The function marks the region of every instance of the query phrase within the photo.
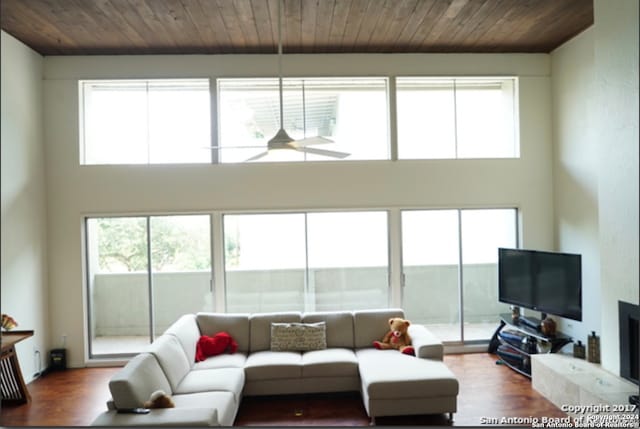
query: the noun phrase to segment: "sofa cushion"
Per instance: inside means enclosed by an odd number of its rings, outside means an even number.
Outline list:
[[[233,354],[226,354],[210,357],[203,361],[197,363],[193,366],[192,370],[196,370],[220,368],[244,368],[245,363],[247,358],[245,353],[237,352]]]
[[[367,396],[372,399],[428,398],[433,397],[456,396],[459,388],[458,382],[455,376],[442,361],[412,357],[393,350],[361,349],[356,352],[359,362],[359,370],[363,391],[367,391]]]
[[[109,388],[115,405],[118,409],[122,409],[142,407],[144,402],[147,401],[152,393],[157,390],[163,390],[168,394],[172,393],[171,387],[163,371],[153,354],[146,353],[140,353],[132,359],[110,379]]]
[[[189,372],[174,392],[176,394],[194,393],[212,391],[227,391],[233,393],[235,400],[239,403],[245,379],[244,370],[239,368],[220,368],[216,369],[209,369]]]
[[[325,322],[319,322],[315,323],[271,323],[271,344],[270,349],[273,351],[298,351],[321,350],[327,348],[326,333],[326,326]]]
[[[373,341],[381,340],[389,330],[389,319],[395,317],[405,318],[402,309],[381,309],[379,310],[361,310],[353,312],[354,318],[354,340],[355,348],[359,348],[372,347]]]
[[[250,354],[247,359],[245,366],[245,374],[247,380],[263,380],[289,378],[298,378],[302,376],[302,355],[298,352],[283,352],[261,351]]]
[[[200,336],[201,336],[199,328],[194,314],[186,314],[181,317],[166,330],[164,334],[169,334],[175,336],[180,342],[187,357],[188,360],[192,365],[195,361],[196,344]]]
[[[188,359],[186,354],[177,338],[172,335],[163,335],[158,338],[148,347],[148,351],[155,356],[163,370],[170,384],[173,391],[175,391],[182,380],[189,372],[192,364]]]
[[[338,348],[330,348],[325,350],[319,350],[306,352],[302,354],[302,377],[325,377],[358,376],[358,361],[354,352],[350,349]]]
[[[294,323],[301,322],[301,312],[282,312],[280,313],[261,313],[251,315],[249,320],[250,328],[250,352],[254,353],[254,352],[270,350],[271,323]]]
[[[233,426],[238,407],[233,393],[222,391],[211,391],[209,392],[182,394],[174,395],[173,399],[177,409],[183,408],[187,409],[192,408],[213,408],[217,410],[218,425],[228,427]]]
[[[232,314],[199,312],[196,316],[197,323],[200,329],[200,335],[212,336],[219,332],[228,332],[238,345],[238,351],[248,352],[250,343],[249,338],[249,314]],[[194,345],[194,354],[195,352],[195,343]]]
[[[343,348],[354,348],[354,334],[353,313],[345,311],[338,312],[316,312],[304,313],[302,316],[302,323],[314,323],[324,321],[326,325],[327,348],[332,348],[336,347]]]

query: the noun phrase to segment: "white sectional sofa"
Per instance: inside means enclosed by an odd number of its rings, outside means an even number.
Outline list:
[[[372,347],[372,341],[381,339],[388,330],[388,320],[392,317],[405,317],[401,309],[305,313],[295,312],[243,314],[203,313],[185,315],[178,320],[144,352],[136,356],[110,380],[109,386],[112,397],[107,410],[95,419],[93,426],[232,426],[243,396],[353,391],[361,392],[365,408],[372,421],[376,416],[448,413],[451,418],[457,407],[458,381],[442,361],[443,344],[423,326],[411,324],[410,329],[416,356],[408,356],[394,350],[378,350]],[[326,348],[308,351],[271,351],[271,323],[313,323],[324,322],[326,337]],[[210,357],[201,362],[195,362],[196,344],[201,335],[212,336],[219,332],[228,332],[238,344],[238,352]],[[172,397],[177,407],[168,409],[155,409],[147,414],[133,414],[122,412],[142,406],[152,392],[162,389]]]

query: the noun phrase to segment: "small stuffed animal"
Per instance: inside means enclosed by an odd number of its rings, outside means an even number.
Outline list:
[[[149,400],[144,403],[143,407],[151,409],[166,408],[174,408],[175,405],[171,397],[162,390],[157,390],[152,393]]]
[[[204,360],[208,357],[219,355],[225,353],[229,353],[233,354],[237,351],[238,345],[234,339],[226,332],[219,332],[212,336],[201,336],[196,345],[196,352],[195,359],[197,363]]]
[[[402,354],[413,355],[415,354],[414,348],[411,345],[411,338],[408,333],[408,328],[410,325],[410,321],[400,318],[389,318],[390,331],[383,337],[382,341],[374,341],[373,344],[375,348],[384,350],[387,349],[392,349],[399,350]]]

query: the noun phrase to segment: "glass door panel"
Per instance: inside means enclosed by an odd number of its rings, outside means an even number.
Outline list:
[[[90,338],[89,345],[90,357],[109,356],[139,353],[150,342],[149,315],[149,285],[147,247],[147,219],[143,217],[118,217],[116,218],[94,218],[86,220],[87,248],[87,276]]]
[[[384,308],[388,306],[388,253],[387,212],[341,212],[339,213],[311,213],[307,215],[307,228],[309,299],[307,310],[328,311],[373,308]]]
[[[153,320],[155,337],[159,336],[183,314],[214,310],[211,286],[211,266],[210,215],[184,215],[182,216],[158,216],[150,218],[152,287],[153,291]]]
[[[461,210],[462,254],[463,298],[464,308],[463,318],[464,322],[464,340],[486,340],[491,337],[499,320],[499,314],[509,312],[509,306],[498,302],[498,281],[497,277],[498,247],[517,247],[517,240],[516,209],[486,209],[482,210]]]
[[[247,215],[224,215],[224,225],[226,308],[227,312],[266,312],[296,310],[303,311],[305,302],[306,260],[305,229],[305,214],[251,214]]]
[[[402,253],[404,280],[403,297],[403,306],[407,318],[413,322],[425,325],[443,341],[460,341],[460,321],[458,276],[459,259],[458,210],[438,210],[418,211],[402,211]]]

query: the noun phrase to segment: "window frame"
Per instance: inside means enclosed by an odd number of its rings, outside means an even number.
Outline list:
[[[201,164],[223,164],[220,154],[221,132],[220,81],[277,80],[274,76],[258,77],[229,76],[223,77],[200,78],[196,77],[178,78],[90,79],[78,80],[79,96],[79,163],[84,166],[107,165],[134,165]],[[287,161],[275,161],[287,163],[308,162],[365,162],[388,161],[427,160],[441,159],[456,160],[518,159],[521,155],[519,92],[520,82],[517,75],[486,76],[470,75],[427,76],[423,75],[383,75],[355,76],[343,75],[341,76],[287,76],[284,80],[338,80],[381,79],[385,86],[385,96],[386,154],[384,158],[342,159],[307,159]],[[152,162],[149,158],[146,163],[126,162],[86,163],[87,128],[86,130],[85,83],[135,82],[207,81],[209,97],[209,137],[210,154],[205,161],[183,162]],[[412,157],[402,156],[399,139],[398,90],[398,82],[404,79],[425,80],[448,80],[454,82],[459,81],[504,80],[513,84],[511,105],[513,122],[510,126],[513,136],[513,156],[478,156],[460,157],[458,153],[457,130],[455,140],[455,157],[436,157],[420,156]],[[246,164],[243,160],[230,162]],[[456,111],[453,117],[457,117]]]
[[[152,162],[151,153],[151,143],[149,121],[149,84],[165,84],[176,83],[200,85],[206,86],[208,96],[209,112],[208,116],[209,124],[208,128],[209,137],[206,145],[212,145],[214,125],[213,121],[215,108],[212,93],[212,83],[210,77],[174,77],[170,78],[119,78],[97,79],[78,79],[78,118],[79,122],[78,145],[79,165],[84,166],[127,165],[141,166],[158,165],[199,165],[213,163],[213,154],[207,155],[206,161]],[[147,106],[145,114],[146,118],[146,162],[137,162],[129,160],[125,162],[87,162],[87,155],[89,140],[87,129],[87,116],[88,112],[87,105],[90,85],[120,85],[124,86],[128,84],[133,85],[146,85],[146,102]]]
[[[85,351],[87,360],[111,360],[131,357],[140,352],[95,353],[93,349],[93,342],[95,333],[92,327],[94,314],[94,303],[91,291],[93,282],[91,276],[96,273],[92,270],[92,258],[97,258],[98,254],[92,255],[90,247],[90,222],[101,219],[139,219],[145,222],[145,232],[146,266],[145,270],[147,295],[148,301],[145,310],[148,322],[147,331],[149,343],[153,342],[161,333],[156,328],[157,323],[155,313],[156,303],[154,297],[156,291],[154,283],[154,276],[162,272],[153,269],[152,251],[153,247],[152,238],[152,227],[153,219],[179,217],[208,217],[209,243],[208,249],[210,262],[209,275],[209,291],[214,307],[216,303],[214,283],[215,275],[215,248],[214,239],[219,235],[214,229],[214,214],[210,212],[162,212],[157,213],[105,214],[86,214],[82,220],[83,262],[83,288],[85,309],[86,343]],[[98,236],[92,239],[97,240]]]
[[[392,209],[388,208],[367,208],[365,209],[319,209],[297,210],[265,210],[243,211],[223,211],[219,212],[220,220],[220,238],[222,247],[219,251],[222,255],[222,265],[217,268],[222,271],[223,284],[222,285],[224,300],[223,299],[224,307],[221,311],[228,312],[227,303],[227,289],[228,285],[227,281],[226,258],[224,230],[224,216],[231,216],[256,215],[300,215],[304,217],[305,266],[304,283],[304,301],[302,304],[305,311],[312,311],[315,309],[308,309],[307,304],[309,301],[309,258],[308,254],[309,250],[309,238],[307,220],[307,215],[311,214],[336,213],[340,214],[347,213],[384,213],[386,220],[386,237],[387,245],[385,250],[387,253],[387,276],[386,280],[387,284],[386,288],[387,294],[387,307],[389,307],[393,301],[392,296],[392,283],[391,279],[392,267],[392,246],[391,242],[392,238],[391,225]]]
[[[423,160],[480,160],[503,159],[519,159],[521,155],[519,91],[520,85],[519,77],[514,75],[403,75],[396,75],[393,81],[394,104],[393,108],[395,115],[389,119],[394,123],[395,137],[394,141],[398,161]],[[430,81],[451,82],[453,101],[453,122],[454,156],[436,157],[420,156],[412,157],[402,156],[400,134],[398,92],[403,80],[409,81],[413,80],[417,82],[422,81],[426,83]],[[458,118],[458,108],[456,99],[457,91],[457,82],[466,82],[478,81],[485,81],[489,83],[493,81],[500,81],[507,82],[511,86],[509,90],[511,94],[511,113],[513,120],[509,125],[513,139],[513,156],[477,156],[461,157],[459,153]]]
[[[392,124],[392,109],[389,95],[392,91],[392,81],[393,77],[385,75],[370,75],[366,76],[360,75],[333,75],[329,76],[297,75],[283,77],[283,87],[286,92],[287,82],[306,81],[355,81],[380,80],[384,87],[384,112],[386,131],[385,136],[386,140],[385,147],[386,155],[382,158],[351,159],[347,157],[343,159],[307,159],[306,155],[300,160],[273,161],[275,162],[290,163],[308,162],[313,163],[336,162],[372,162],[393,160],[393,134],[391,130]],[[211,134],[215,136],[213,147],[218,149],[213,151],[213,163],[222,164],[251,164],[244,161],[233,162],[225,162],[221,161],[220,151],[226,149],[222,145],[222,138],[221,134],[222,126],[222,115],[220,83],[226,81],[253,81],[260,82],[273,81],[277,91],[277,76],[253,76],[249,77],[243,76],[221,76],[215,78],[212,87],[215,87],[215,120],[216,128]],[[291,137],[295,137],[285,123],[284,127]],[[344,149],[335,148],[340,152]],[[267,139],[273,136],[266,136]]]

